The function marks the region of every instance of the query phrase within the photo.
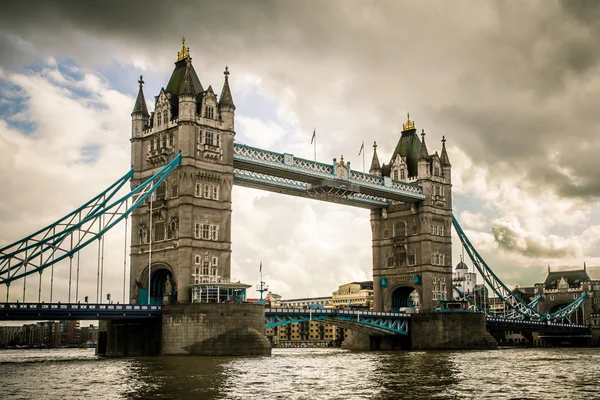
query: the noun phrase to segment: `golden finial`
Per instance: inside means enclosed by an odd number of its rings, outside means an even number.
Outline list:
[[[404,125],[403,123],[403,131],[407,131],[410,130],[415,129],[414,125],[414,121],[411,121],[410,118],[410,113],[408,113],[407,116],[407,121]]]
[[[182,48],[180,52],[178,52],[178,56],[177,61],[179,61],[189,57],[189,47],[186,48],[185,45],[185,37],[182,37]]]

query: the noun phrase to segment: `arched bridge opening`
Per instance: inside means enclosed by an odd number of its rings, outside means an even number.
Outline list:
[[[177,302],[177,296],[178,292],[171,268],[165,264],[152,265],[150,282],[148,282],[148,268],[145,269],[140,278],[135,284],[134,293],[137,289],[138,295],[137,304],[144,304],[158,305],[163,304],[172,304]],[[148,300],[148,283],[150,286],[150,297]]]
[[[390,300],[391,308],[391,312],[397,313],[398,312],[408,312],[412,313],[418,311],[419,307],[419,303],[420,297],[419,293],[413,286],[403,285],[392,289],[390,292],[391,299]]]

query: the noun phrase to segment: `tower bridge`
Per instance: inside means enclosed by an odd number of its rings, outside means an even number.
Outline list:
[[[410,336],[412,348],[495,348],[496,344],[486,330],[485,312],[440,312],[439,305],[453,298],[451,233],[453,226],[482,277],[513,313],[502,320],[503,327],[570,325],[570,316],[585,303],[581,296],[550,311],[539,311],[537,306],[525,302],[509,290],[476,251],[452,215],[451,166],[443,138],[440,152],[429,153],[424,130],[418,136],[414,121],[408,116],[389,163],[380,163],[375,143],[369,173],[355,171],[343,157],[324,163],[235,143],[235,106],[228,79],[230,72],[226,66],[220,96],[209,85],[205,90],[193,66],[189,48],[181,46],[171,78],[155,97],[154,112],[148,113],[141,76],[132,115],[131,148],[132,170],[89,202],[53,224],[0,250],[0,283],[7,286],[7,299],[0,318],[9,319],[37,314],[40,319],[66,314],[90,318],[93,312],[104,321],[109,355],[140,354],[268,354],[271,350],[263,334],[265,324],[288,323],[298,317],[297,311],[265,310],[261,305],[243,304],[248,285],[231,280],[231,238],[232,186],[237,185],[369,209],[372,232],[374,308],[370,315],[324,312],[317,316],[364,332],[351,339],[360,345],[370,333]],[[40,302],[42,271],[68,261],[70,274],[78,251],[92,243],[98,243],[97,304],[102,302],[101,263],[103,236],[119,222],[130,222],[130,234],[129,305],[108,309],[96,304],[88,309],[71,303],[71,278],[67,305],[49,307]],[[24,281],[23,303],[27,276],[37,273],[41,276],[37,304],[17,305],[9,301],[10,283]],[[409,317],[399,311],[416,300],[422,313]],[[131,192],[120,198],[115,193],[129,181]],[[119,337],[136,337],[141,340],[120,342]],[[143,321],[142,311],[147,311],[147,326]],[[599,312],[594,305],[586,315]],[[143,339],[148,332],[162,332]],[[488,317],[488,325],[499,324]]]

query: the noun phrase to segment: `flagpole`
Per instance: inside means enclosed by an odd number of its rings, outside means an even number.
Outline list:
[[[364,143],[364,139],[362,142],[362,146],[363,152],[362,150],[363,156],[363,173],[367,172],[365,170],[365,156]]]
[[[317,159],[316,156],[316,148],[317,142],[316,131],[316,127],[313,134],[314,138],[314,159],[315,163]]]

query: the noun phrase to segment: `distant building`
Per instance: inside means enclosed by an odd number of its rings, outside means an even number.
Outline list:
[[[329,308],[331,305],[331,297],[315,297],[311,298],[306,298],[292,299],[284,300],[280,299],[280,306],[283,308],[307,308],[313,305],[323,306],[325,308]]]
[[[44,347],[76,346],[83,343],[80,338],[81,332],[79,321],[72,320],[66,321],[54,321],[40,322],[33,324],[27,324],[20,326],[0,326],[0,348],[17,346]],[[97,327],[90,326],[85,329],[92,331],[91,335],[86,332],[86,337],[91,336],[92,340],[97,341]]]
[[[334,308],[349,308],[372,309],[373,305],[373,281],[365,281],[363,282],[355,282],[349,283],[339,286],[338,290],[332,293],[331,303]]]
[[[271,301],[271,307],[292,308],[307,308],[316,306],[326,308],[348,308],[371,309],[373,302],[373,282],[368,280],[363,282],[353,282],[341,285],[330,297],[316,297],[281,300],[281,296],[269,292],[266,299]],[[296,342],[307,342],[320,343],[325,342],[329,345],[339,345],[347,335],[346,330],[337,326],[317,321],[307,321],[300,323],[295,323],[266,329],[266,335],[274,345]]]
[[[281,307],[281,302],[282,296],[271,292],[268,292],[265,299],[265,303],[269,304],[269,306],[273,308],[277,308]]]
[[[477,283],[477,275],[473,272],[469,272],[466,264],[462,260],[457,264],[452,280],[454,286],[458,288],[461,292],[470,297],[474,294],[474,290]]]

